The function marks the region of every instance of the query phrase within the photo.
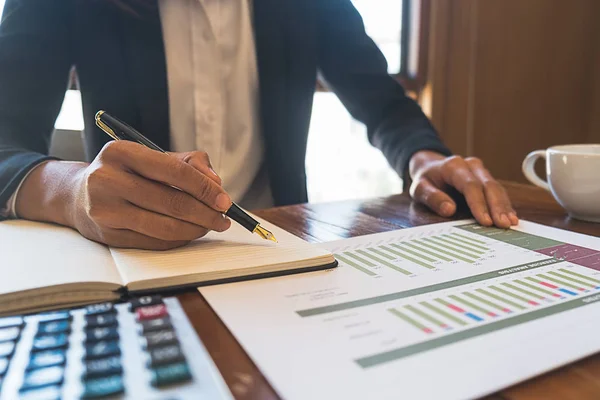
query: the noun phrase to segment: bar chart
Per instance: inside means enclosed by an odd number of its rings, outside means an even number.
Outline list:
[[[335,253],[335,257],[342,262],[367,275],[373,277],[381,275],[381,270],[393,271],[409,277],[455,264],[465,264],[474,265],[489,257],[495,257],[495,249],[488,247],[485,241],[475,239],[459,233],[450,233],[385,244],[354,250]]]
[[[585,295],[600,290],[600,279],[563,267],[554,267],[542,273],[536,273],[529,276],[475,286],[467,290],[458,290],[423,301],[415,301],[399,306],[389,308],[388,311],[409,325],[428,335],[450,331],[461,327],[465,327],[538,308],[544,305],[550,305],[573,297]]]

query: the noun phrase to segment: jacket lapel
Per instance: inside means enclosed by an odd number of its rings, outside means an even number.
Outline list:
[[[158,2],[154,0],[147,6],[139,6],[135,8],[137,15],[126,12],[119,12],[121,25],[124,50],[123,52],[126,69],[132,92],[135,99],[138,117],[136,121],[126,121],[142,132],[146,136],[161,147],[168,150],[170,142],[169,137],[170,127],[166,62]]]

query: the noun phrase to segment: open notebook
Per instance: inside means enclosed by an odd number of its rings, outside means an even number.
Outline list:
[[[126,292],[149,292],[157,289],[214,283],[330,268],[337,265],[333,255],[263,220],[257,218],[263,226],[273,232],[279,243],[264,240],[233,223],[230,229],[223,233],[212,232],[182,248],[165,251],[151,251],[110,248],[86,239],[74,230],[58,226],[27,221],[6,221],[0,223],[0,315],[30,312],[118,299]]]

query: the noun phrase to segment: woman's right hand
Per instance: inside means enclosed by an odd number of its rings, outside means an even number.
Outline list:
[[[212,169],[207,154],[202,152],[178,153],[166,154],[149,149],[139,144],[125,141],[116,141],[107,143],[91,164],[59,161],[49,161],[35,168],[22,185],[17,198],[16,211],[20,218],[57,223],[75,228],[86,238],[112,246],[145,249],[167,249],[180,246],[205,235],[211,230],[224,231],[230,227],[231,221],[222,214],[231,206],[231,199],[221,186],[221,180]]]

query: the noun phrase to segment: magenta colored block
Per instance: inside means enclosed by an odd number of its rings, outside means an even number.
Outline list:
[[[596,253],[583,258],[580,258],[572,262],[575,264],[590,268],[595,270],[600,271],[600,253]]]
[[[557,258],[565,259],[567,261],[573,262],[581,258],[588,257],[595,254],[600,255],[600,253],[596,250],[570,244],[563,244],[561,245],[555,246],[543,249],[535,250],[538,252],[550,256]]]

